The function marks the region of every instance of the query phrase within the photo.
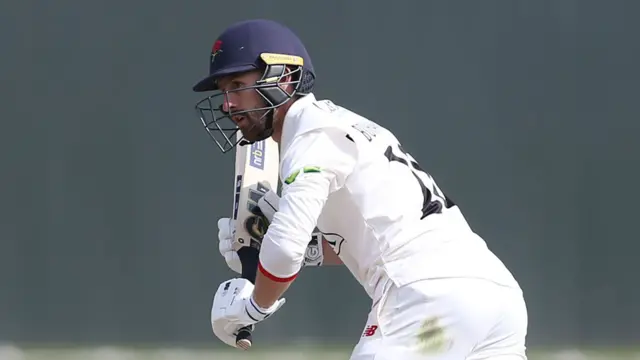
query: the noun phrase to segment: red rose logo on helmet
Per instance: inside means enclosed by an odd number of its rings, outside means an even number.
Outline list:
[[[211,54],[211,63],[213,63],[216,56],[217,55],[223,51],[221,49],[222,45],[222,41],[220,40],[216,40],[212,47]]]
[[[212,49],[212,53],[214,53],[220,50],[222,45],[222,41],[221,40],[217,40],[213,45]]]

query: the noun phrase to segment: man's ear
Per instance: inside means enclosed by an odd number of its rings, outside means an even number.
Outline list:
[[[286,66],[285,69],[285,76],[282,77],[279,82],[280,87],[286,92],[290,95],[292,94],[295,87],[295,84],[291,83],[295,80],[293,80],[297,74],[295,69],[294,69],[290,66]]]

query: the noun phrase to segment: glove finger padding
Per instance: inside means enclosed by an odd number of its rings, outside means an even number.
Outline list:
[[[237,348],[236,341],[236,336],[240,326],[227,321],[219,320],[212,323],[212,328],[214,335],[226,344],[232,347]],[[250,326],[253,328],[253,325]]]
[[[272,221],[275,215],[279,208],[279,201],[280,199],[277,193],[273,190],[269,190],[268,192],[263,195],[258,201],[258,206],[263,214],[269,222],[273,222]]]
[[[225,260],[230,269],[239,274],[243,273],[242,272],[242,265],[238,255],[236,251],[232,250],[229,251],[225,253],[224,254]]]
[[[234,220],[230,218],[220,218],[217,223],[218,229],[218,236],[219,240],[226,239],[232,240],[233,238]]]
[[[233,230],[235,223],[231,218],[222,218],[218,220],[219,253],[224,257],[227,264],[234,272],[241,273],[242,267],[240,260],[237,253],[233,248]]]

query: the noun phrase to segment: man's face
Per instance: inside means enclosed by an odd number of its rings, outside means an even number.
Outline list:
[[[264,129],[264,116],[267,110],[250,111],[266,107],[266,102],[254,88],[246,89],[242,89],[255,85],[256,81],[260,79],[262,74],[258,71],[245,72],[247,73],[229,75],[218,80],[218,87],[224,94],[221,110],[226,113],[229,113],[231,119],[239,128],[246,140],[254,142]]]

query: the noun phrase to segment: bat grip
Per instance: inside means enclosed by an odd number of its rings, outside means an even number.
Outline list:
[[[259,250],[251,246],[244,246],[237,251],[242,267],[242,272],[241,277],[246,279],[255,284],[256,273],[257,271],[259,259]],[[252,330],[250,326],[245,326],[239,330],[236,336],[236,344],[237,346],[246,350],[252,345]]]

